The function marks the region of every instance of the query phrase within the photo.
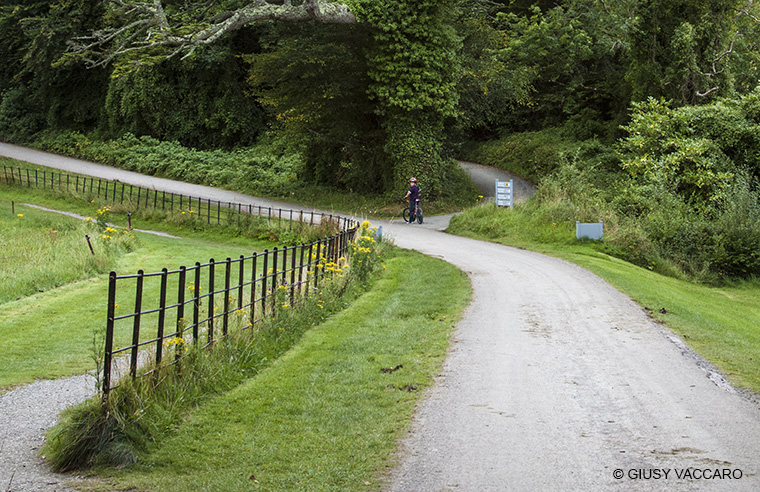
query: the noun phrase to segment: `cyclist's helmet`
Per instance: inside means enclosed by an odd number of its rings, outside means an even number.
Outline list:
[[[411,179],[410,177],[410,182],[412,183],[416,183],[417,181],[417,179],[413,177]]]

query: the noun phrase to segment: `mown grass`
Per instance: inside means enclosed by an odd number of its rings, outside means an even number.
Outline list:
[[[7,285],[16,284],[4,297],[11,299],[0,304],[0,351],[3,355],[3,363],[0,367],[0,389],[40,379],[55,378],[79,374],[95,368],[93,338],[102,332],[106,320],[107,274],[99,270],[87,269],[68,259],[76,255],[71,248],[83,249],[90,255],[83,237],[65,249],[59,244],[54,252],[47,251],[47,263],[33,264],[12,262],[0,271]],[[170,230],[182,238],[176,239],[136,232],[139,247],[113,260],[109,267],[120,273],[134,273],[139,269],[149,272],[158,271],[165,267],[172,269],[213,258],[221,259],[251,254],[273,246],[274,242],[241,237],[220,228],[204,229],[197,233],[190,229],[174,226]],[[17,205],[17,213],[24,213],[22,218],[11,215],[11,201],[36,203],[58,210],[72,210],[78,208],[81,215],[96,215],[97,204],[87,202],[77,203],[64,197],[48,196],[43,191],[2,187],[0,191],[0,215],[16,224],[23,220],[30,229],[22,231],[22,236],[32,229],[39,236],[51,235],[50,230],[77,230],[83,221],[58,214],[30,209]],[[24,292],[18,280],[13,280],[24,268],[41,270],[24,275],[35,288],[33,292]],[[5,248],[2,254],[16,258],[26,253],[22,244],[10,249]],[[164,229],[159,223],[144,221],[140,226],[152,230]],[[117,343],[125,345],[130,336],[125,332],[116,334]],[[47,283],[40,289],[38,272]],[[115,222],[124,222],[124,218],[113,217]],[[7,239],[5,226],[2,237]]]
[[[229,392],[215,397],[192,412],[171,438],[151,448],[136,465],[127,470],[99,471],[105,482],[94,483],[92,490],[151,490],[172,491],[201,490],[229,491],[246,490],[362,491],[377,489],[422,391],[431,384],[442,363],[453,326],[470,297],[469,280],[450,264],[411,252],[398,252],[384,263],[387,269],[371,290],[347,308],[306,333],[294,347],[257,376]]]
[[[595,273],[647,309],[652,317],[674,330],[689,346],[716,366],[738,387],[760,392],[760,355],[757,350],[760,345],[760,280],[731,283],[718,287],[698,284],[674,277],[662,275],[606,254],[605,242],[576,241],[574,222],[566,220],[551,221],[551,213],[535,203],[529,202],[512,210],[488,204],[468,211],[452,220],[449,232],[527,249],[562,258],[577,264]]]

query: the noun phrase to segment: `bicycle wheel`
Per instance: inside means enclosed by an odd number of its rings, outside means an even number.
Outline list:
[[[421,207],[418,207],[417,210],[417,214],[416,218],[418,223],[421,224],[423,223],[423,213]]]
[[[408,223],[413,222],[414,218],[413,219],[412,217],[410,222],[410,211],[409,207],[408,207],[404,209],[402,213],[403,220]]]

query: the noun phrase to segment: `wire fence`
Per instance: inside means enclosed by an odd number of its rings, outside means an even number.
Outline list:
[[[135,210],[141,208],[150,208],[168,211],[187,211],[209,224],[237,224],[244,216],[258,216],[265,217],[280,224],[284,221],[290,224],[298,222],[314,225],[326,220],[332,223],[338,223],[342,230],[350,228],[351,219],[315,211],[295,210],[223,201],[188,195],[174,193],[98,178],[52,171],[23,168],[4,165],[0,180],[13,185],[72,192],[91,195],[103,201],[125,205]]]
[[[339,233],[316,241],[218,261],[211,259],[205,263],[170,271],[165,268],[160,272],[119,275],[112,271],[109,275],[106,328],[101,391],[105,400],[123,377],[136,377],[151,374],[152,368],[141,374],[142,368],[159,367],[170,357],[170,365],[182,358],[183,350],[171,350],[170,346],[190,343],[207,347],[224,338],[234,329],[250,329],[267,318],[275,316],[283,300],[292,307],[311,287],[316,288],[329,270],[328,266],[346,257],[359,225],[352,219],[319,212],[288,210],[221,201],[166,192],[110,180],[44,170],[40,171],[4,165],[0,180],[12,185],[49,189],[96,196],[100,201],[123,204],[136,209],[141,207],[168,210],[191,211],[209,224],[240,224],[241,217],[262,216],[271,220],[317,224]]]

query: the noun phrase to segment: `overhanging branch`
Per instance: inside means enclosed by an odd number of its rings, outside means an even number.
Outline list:
[[[279,3],[273,3],[263,0],[251,0],[249,4],[235,11],[212,12],[212,2],[190,4],[189,9],[200,6],[200,14],[189,16],[185,11],[174,15],[178,18],[191,18],[189,22],[176,21],[168,14],[161,0],[142,2],[123,0],[108,0],[114,16],[123,20],[123,24],[96,31],[70,41],[69,53],[80,56],[88,67],[105,66],[118,57],[129,53],[150,51],[153,57],[157,51],[164,53],[158,57],[168,58],[178,55],[188,57],[197,47],[212,44],[225,35],[252,23],[264,21],[298,22],[309,21],[348,24],[356,23],[357,19],[345,4],[329,2],[325,0],[306,0],[294,6],[292,0],[283,0]]]

